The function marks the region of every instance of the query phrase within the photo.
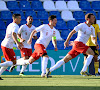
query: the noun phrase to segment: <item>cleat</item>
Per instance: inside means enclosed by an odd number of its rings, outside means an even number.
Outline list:
[[[9,72],[12,72],[16,66],[14,65],[10,67]]]
[[[94,75],[96,76],[100,76],[100,73],[99,72]]]
[[[27,76],[23,74],[25,73],[21,73],[18,75],[23,76]]]
[[[45,74],[41,74],[41,77],[44,78],[45,78]],[[52,76],[50,75],[47,76],[50,78],[52,78]]]
[[[49,78],[49,74],[51,74],[51,71],[50,73],[49,68],[47,68],[46,71],[45,77],[48,78]]]
[[[93,76],[91,74],[85,71],[86,72],[81,71],[80,74],[83,76]]]
[[[0,76],[0,80],[4,80],[1,78]]]

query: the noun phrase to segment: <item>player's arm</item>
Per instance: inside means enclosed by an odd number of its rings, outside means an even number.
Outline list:
[[[12,35],[13,39],[17,45],[20,50],[23,46],[17,39],[17,34],[14,32],[12,32]]]
[[[74,34],[77,32],[73,29],[69,34],[65,42],[64,41],[64,46],[66,49],[66,46],[69,46],[69,41],[70,39],[73,35]]]
[[[17,35],[20,40],[20,42],[24,42],[26,40],[22,38],[21,39],[21,34],[17,34]]]
[[[37,31],[35,30],[33,30],[27,43],[30,44],[32,43],[32,39],[36,32],[37,34]]]
[[[53,36],[52,38],[52,42],[55,49],[56,52],[58,50],[57,45],[56,36]]]

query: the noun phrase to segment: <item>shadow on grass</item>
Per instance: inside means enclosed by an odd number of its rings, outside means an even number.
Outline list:
[[[83,86],[85,87],[81,86],[0,86],[0,90],[100,90],[100,87],[95,87],[85,86],[87,87]]]

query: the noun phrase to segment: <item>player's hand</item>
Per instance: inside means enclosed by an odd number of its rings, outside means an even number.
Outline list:
[[[67,41],[65,41],[64,44],[64,48],[65,50],[66,46],[68,47],[69,46],[69,42]]]
[[[58,48],[56,46],[55,51],[58,51]]]
[[[17,43],[17,47],[20,49],[24,48],[23,47],[23,46],[22,42],[18,42],[20,43]]]
[[[28,40],[27,43],[30,45],[32,42],[32,40]]]
[[[97,49],[99,49],[99,45],[97,43],[96,48]]]
[[[73,46],[74,45],[74,41],[70,41],[70,42],[69,46]]]
[[[20,42],[24,42],[26,40],[24,39],[20,39]]]

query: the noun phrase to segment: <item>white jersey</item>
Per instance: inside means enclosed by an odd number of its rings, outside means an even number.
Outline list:
[[[76,39],[75,40],[75,41],[79,41],[84,43],[85,45],[91,35],[91,37],[95,37],[95,30],[93,26],[91,24],[90,28],[86,23],[82,23],[78,25],[73,29],[77,32],[78,32],[78,35]]]
[[[12,49],[13,47],[14,41],[12,35],[12,34],[14,31],[17,35],[19,27],[16,23],[11,22],[13,23],[10,23],[7,27],[6,31],[6,35],[4,39],[1,44],[2,46]]]
[[[25,24],[21,26],[18,31],[18,34],[21,34],[21,38],[26,40],[23,42],[24,47],[22,48],[29,48],[30,50],[31,46],[31,44],[30,46],[27,42],[29,38],[32,31],[35,30],[35,26],[32,25],[30,28],[26,25],[28,24]],[[35,36],[36,36],[36,35],[35,34]]]
[[[56,28],[55,30],[54,26],[52,30],[48,24],[44,24],[40,26],[35,29],[37,32],[40,32],[40,36],[38,40],[35,42],[43,45],[44,45],[45,49],[47,47],[49,43],[52,39],[52,36],[55,36],[55,32]]]

